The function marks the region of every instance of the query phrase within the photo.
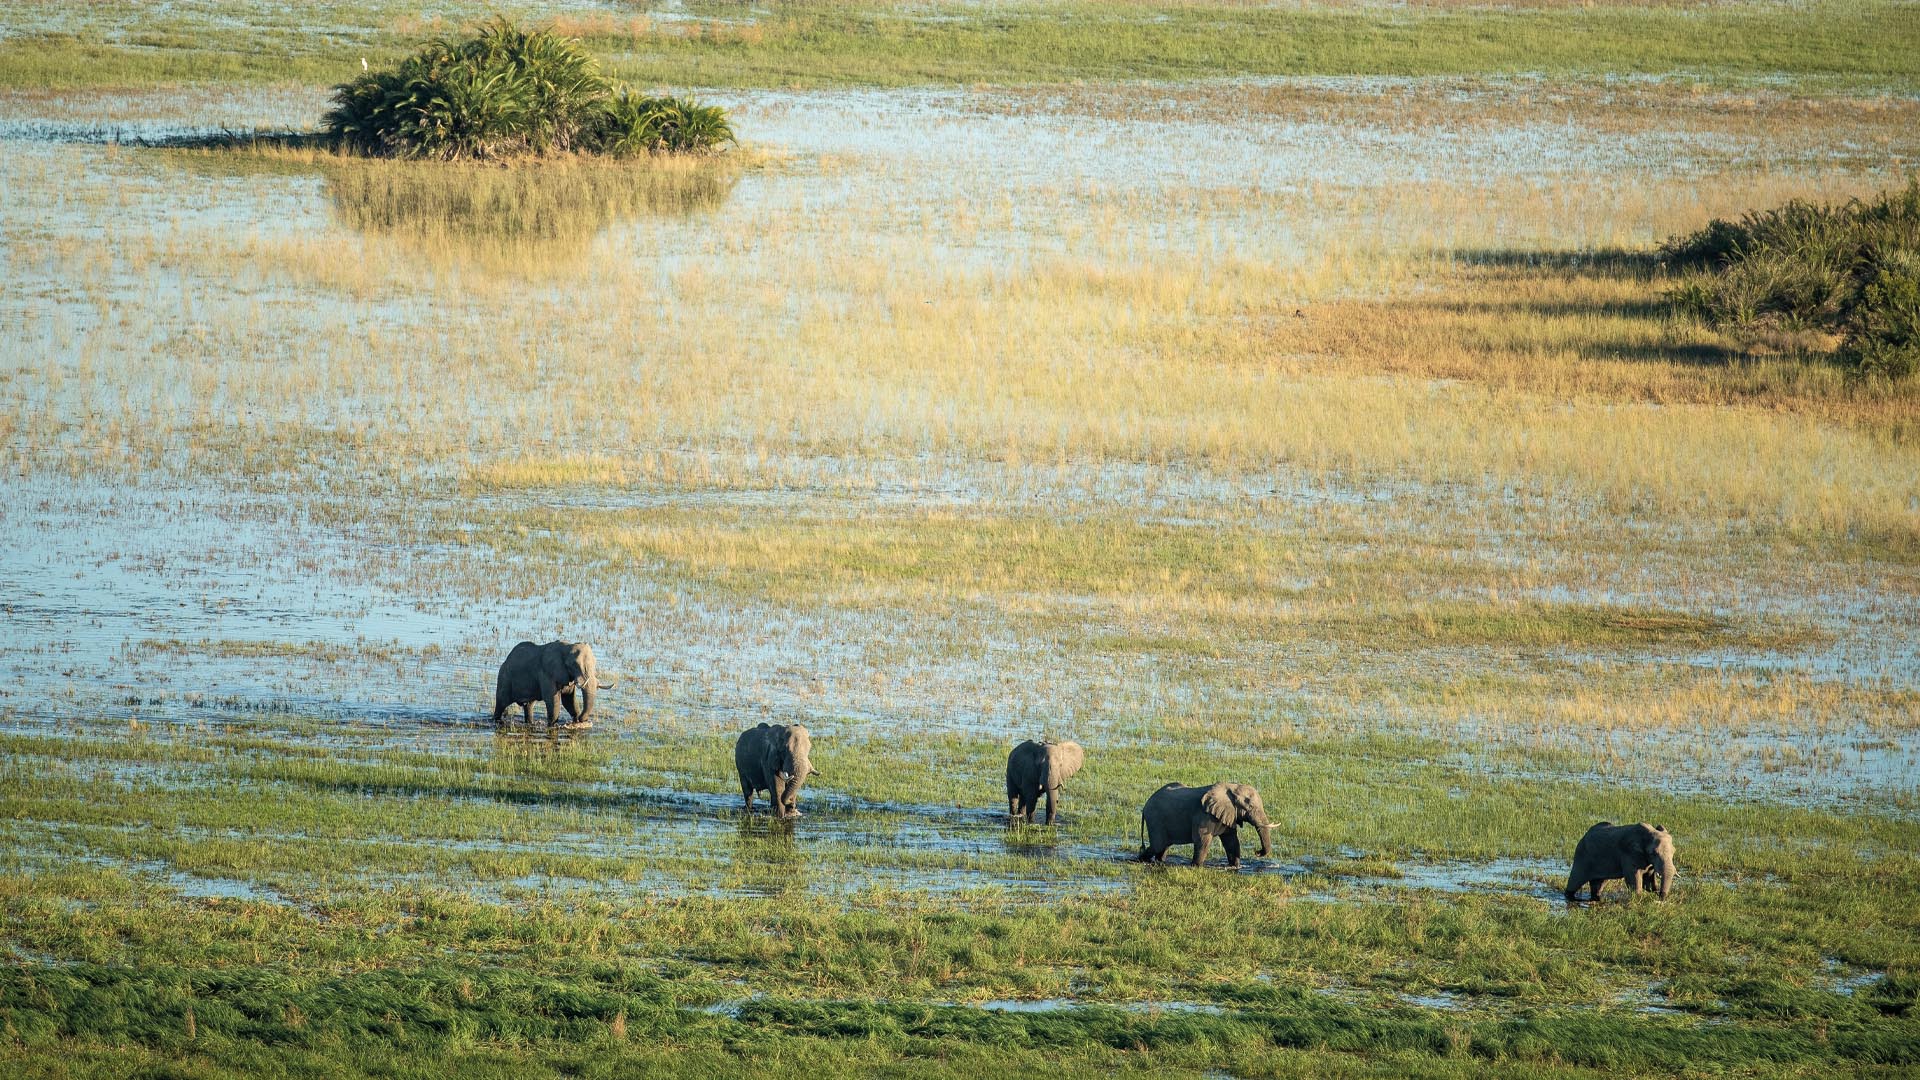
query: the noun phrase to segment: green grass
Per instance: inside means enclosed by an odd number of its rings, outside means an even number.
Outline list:
[[[950,734],[818,742],[824,778],[792,839],[760,829],[674,832],[715,811],[659,813],[636,794],[679,776],[678,787],[725,792],[728,736],[603,737],[557,748],[508,739],[479,754],[468,736],[446,749],[382,748],[351,730],[145,733],[132,738],[86,724],[75,736],[7,736],[0,939],[17,959],[0,972],[0,1061],[15,1075],[244,1075],[263,1069],[318,1076],[405,1072],[421,1061],[469,1060],[480,1074],[585,1075],[729,1071],[769,1055],[832,1075],[954,1070],[989,1054],[1057,1060],[1072,1070],[1202,1070],[1233,1061],[1237,1073],[1560,1071],[1570,1075],[1736,1066],[1763,1075],[1891,1073],[1914,1063],[1920,914],[1900,901],[1920,885],[1920,827],[1902,818],[1630,791],[1427,764],[1443,747],[1380,738],[1298,744],[1284,756],[1153,742],[1104,746],[1070,787],[1059,841],[1126,853],[1139,793],[1162,777],[1232,774],[1258,781],[1275,816],[1277,856],[1361,849],[1300,877],[1151,868],[1090,856],[950,858],[906,844],[836,846],[808,830],[925,825],[927,812],[881,805],[992,807],[1002,743]],[[1550,894],[1567,839],[1597,813],[1623,805],[1661,820],[1681,838],[1682,885],[1674,900],[1563,911]],[[1416,876],[1428,859],[1480,860],[1497,855],[1540,858],[1546,867],[1532,889],[1431,893]],[[1007,868],[1061,876],[1049,895],[858,884],[877,867],[910,871],[929,887],[960,865]],[[151,868],[271,889],[273,899],[184,896]],[[994,998],[1069,998],[1085,1005],[1039,1014],[996,1014],[967,1005]],[[1843,994],[1822,974],[1834,963],[1891,977]],[[560,880],[498,899],[488,883],[524,873]],[[635,871],[665,872],[680,888],[615,891]],[[1456,1011],[1405,1004],[1398,994],[1458,994]],[[766,888],[750,898],[705,894],[702,885],[749,881]],[[491,836],[523,845],[520,853],[463,850],[459,843]],[[1218,1012],[1131,1010],[1129,1002],[1200,1002]],[[566,854],[580,835],[609,845],[601,856]],[[1632,1002],[1651,1000],[1677,1012],[1648,1018]],[[1084,891],[1099,879],[1126,886],[1119,895]],[[842,795],[872,809],[828,809]]]
[[[761,86],[968,84],[978,82],[1053,82],[1080,79],[1181,79],[1239,75],[1678,74],[1718,81],[1789,74],[1842,87],[1900,90],[1913,88],[1920,33],[1904,4],[1842,2],[1808,5],[1614,6],[1488,11],[1467,8],[1305,7],[1080,4],[898,9],[889,5],[781,3],[743,23],[641,23],[625,17],[561,21],[562,31],[584,34],[612,73],[642,86]],[[95,40],[86,33],[16,37],[0,46],[0,86],[58,88],[237,80],[335,82],[364,55],[387,61],[418,39],[389,30],[400,11],[347,11],[335,33],[304,39],[278,27],[159,24],[131,15],[135,44]],[[260,19],[235,8],[241,22]]]

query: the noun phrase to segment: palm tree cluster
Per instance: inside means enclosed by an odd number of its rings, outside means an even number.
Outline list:
[[[1796,200],[1774,209],[1748,213],[1737,221],[1718,219],[1693,234],[1668,240],[1661,253],[1669,264],[1691,272],[1671,293],[1676,302],[1717,325],[1739,328],[1771,325],[1840,335],[1837,359],[1862,374],[1901,379],[1920,373],[1920,177],[1901,188],[1835,205]]]
[[[370,70],[335,88],[333,108],[323,118],[327,133],[346,149],[371,156],[450,160],[481,160],[574,153],[626,155],[648,152],[707,153],[735,140],[724,110],[677,97],[645,97],[602,76],[595,60],[578,42],[544,30],[527,30],[498,18],[465,40],[435,40],[390,69]]]

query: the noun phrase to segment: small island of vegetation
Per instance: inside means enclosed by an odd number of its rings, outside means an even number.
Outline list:
[[[595,59],[576,41],[547,30],[528,30],[497,18],[465,40],[434,40],[390,69],[371,70],[335,88],[334,105],[324,118],[326,133],[340,149],[367,156],[438,160],[493,160],[571,154],[626,156],[641,153],[708,153],[736,140],[723,109],[680,98],[644,96],[603,76]]]
[[[1690,273],[1671,294],[1681,307],[1734,332],[1780,331],[1826,337],[1837,343],[1836,359],[1860,375],[1904,379],[1920,370],[1920,178],[1903,188],[1835,205],[1796,199],[1774,209],[1748,213],[1737,221],[1718,219],[1694,233],[1668,241],[1661,252],[1669,264]]]

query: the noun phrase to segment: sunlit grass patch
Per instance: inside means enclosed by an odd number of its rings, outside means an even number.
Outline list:
[[[1788,74],[1849,87],[1908,88],[1912,72],[1900,62],[1915,44],[1900,4],[1828,1],[1808,7],[1776,4],[1701,7],[1669,4],[1520,4],[1490,22],[1468,4],[1397,7],[1336,3],[1272,8],[1234,4],[935,5],[923,10],[872,4],[777,4],[760,11],[723,10],[658,19],[645,12],[534,12],[564,34],[582,36],[603,57],[610,72],[645,85],[780,86],[1023,83],[1102,79],[1193,79],[1237,75],[1424,75],[1458,73],[1636,74],[1677,72],[1728,81]],[[495,12],[472,4],[425,18],[416,9],[377,2],[328,9],[332,24],[321,34],[264,13],[223,5],[207,12],[165,9],[160,17],[110,10],[101,19],[53,19],[47,29],[0,42],[0,82],[40,86],[149,85],[213,80],[330,82],[362,56],[387,62],[415,43]]]
[[[1097,595],[1184,592],[1200,584],[1204,591],[1229,595],[1282,588],[1287,542],[1231,529],[1161,525],[1105,517],[1079,521],[1038,516],[1011,518],[939,513],[872,519],[855,529],[844,519],[774,522],[746,516],[703,515],[700,521],[672,510],[619,514],[582,538],[601,558],[657,560],[718,583],[740,582],[750,590],[788,597],[865,589],[1007,594],[1056,591]]]
[[[1436,550],[1373,562],[1331,558],[1308,537],[1240,519],[1165,523],[1121,515],[1044,516],[947,511],[779,518],[716,506],[664,506],[648,509],[579,512],[542,522],[538,533],[491,535],[492,543],[548,553],[575,550],[599,563],[656,568],[754,599],[805,605],[927,604],[956,597],[1019,609],[1035,602],[1075,599],[1104,603],[1151,622],[1157,612],[1178,620],[1162,632],[1069,634],[1090,651],[1209,657],[1246,638],[1276,640],[1315,637],[1388,644],[1794,649],[1828,640],[1820,630],[1669,610],[1516,600],[1468,602],[1443,595],[1458,585],[1493,586],[1500,576],[1455,553]]]
[[[1637,401],[1670,406],[1700,404],[1787,410],[1884,433],[1902,442],[1911,440],[1920,394],[1907,387],[1854,379],[1822,354],[1765,347],[1673,313],[1664,295],[1672,280],[1652,267],[1652,255],[1529,256],[1513,252],[1481,263],[1473,253],[1462,253],[1458,265],[1422,294],[1335,300],[1315,306],[1306,320],[1275,317],[1267,325],[1272,347],[1310,371],[1327,364],[1428,378],[1474,380],[1580,401]]]

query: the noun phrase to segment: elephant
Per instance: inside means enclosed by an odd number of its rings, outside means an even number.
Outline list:
[[[520,705],[527,725],[532,726],[532,701],[544,699],[548,728],[554,728],[556,713],[556,698],[565,709],[573,726],[590,726],[596,690],[613,688],[614,682],[599,682],[591,646],[555,640],[542,645],[527,640],[516,644],[500,667],[497,676],[493,721],[497,726],[510,706]],[[582,695],[576,708],[576,689]]]
[[[1069,741],[1059,742],[1026,740],[1016,746],[1008,757],[1006,781],[1010,820],[1031,824],[1042,792],[1046,800],[1045,824],[1052,825],[1056,822],[1056,794],[1059,788],[1079,770],[1084,760],[1084,751],[1079,744]]]
[[[763,722],[753,729],[743,732],[736,741],[735,760],[747,812],[752,811],[755,791],[767,790],[774,814],[778,818],[800,817],[796,799],[807,777],[820,773],[810,762],[810,734],[803,725],[771,725]]]
[[[1247,784],[1219,782],[1203,789],[1170,782],[1150,796],[1141,813],[1146,842],[1140,854],[1141,861],[1163,862],[1168,846],[1191,843],[1194,847],[1192,866],[1204,865],[1212,838],[1220,835],[1231,868],[1240,866],[1239,826],[1250,824],[1256,828],[1260,842],[1259,857],[1270,855],[1270,825],[1258,790]]]
[[[1637,895],[1645,885],[1655,888],[1662,900],[1668,896],[1675,879],[1674,845],[1671,835],[1661,826],[1642,823],[1617,826],[1606,820],[1592,826],[1577,843],[1564,895],[1573,902],[1582,883],[1589,887],[1589,899],[1598,900],[1605,881],[1618,878],[1624,879],[1631,893]]]

